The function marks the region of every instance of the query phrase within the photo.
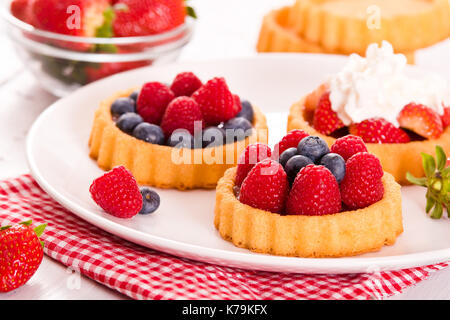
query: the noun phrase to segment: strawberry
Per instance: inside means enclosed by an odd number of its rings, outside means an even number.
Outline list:
[[[99,64],[98,67],[88,66],[84,69],[87,78],[87,82],[92,82],[109,76],[117,73],[122,72],[141,67],[150,65],[152,61],[135,61],[133,62],[107,62]]]
[[[330,150],[331,153],[336,153],[340,155],[347,161],[350,157],[359,152],[368,152],[367,148],[364,142],[360,137],[352,135],[348,135],[337,139],[331,147]]]
[[[11,2],[11,7],[10,7],[12,15],[21,20],[25,22],[33,25],[34,21],[32,13],[32,4],[34,0],[15,0]]]
[[[338,182],[331,172],[323,166],[310,164],[301,169],[294,181],[293,185],[288,197],[286,208],[286,213],[290,215],[324,215],[337,213],[341,211],[341,200]]]
[[[142,88],[138,97],[137,104],[137,111],[143,118],[147,122],[154,124],[159,125],[161,121],[167,106],[173,100],[175,96],[173,92],[165,85],[161,83],[157,82],[147,82]]]
[[[274,152],[272,158],[276,160],[278,160],[280,155],[286,150],[290,148],[297,148],[298,145],[301,140],[309,135],[308,133],[302,130],[299,129],[295,129],[291,131],[285,136],[282,139],[279,143],[275,145],[274,150]]]
[[[280,213],[283,211],[286,198],[288,194],[289,188],[287,177],[282,166],[274,160],[265,159],[254,166],[243,181],[239,196],[240,202],[255,208],[276,213]]]
[[[344,123],[339,119],[337,113],[331,109],[331,103],[329,97],[330,93],[326,91],[319,100],[317,108],[315,109],[313,121],[313,126],[316,130],[325,135],[328,135],[337,130],[344,127]]]
[[[260,143],[255,143],[247,146],[243,153],[239,156],[235,182],[236,186],[240,187],[242,183],[247,176],[250,171],[254,166],[257,163],[263,160],[271,157],[271,149],[267,145]]]
[[[443,126],[442,121],[438,113],[430,108],[420,104],[410,103],[404,107],[398,116],[398,121],[401,127],[406,128],[426,138],[431,139],[436,139],[442,134],[443,130]]]
[[[194,134],[194,126],[196,121],[201,123],[200,130],[204,128],[205,126],[200,108],[196,102],[196,101],[189,97],[182,96],[172,100],[165,111],[161,124],[161,127],[165,134],[167,138],[177,129],[184,129],[188,130],[192,134]]]
[[[222,122],[224,122],[236,116],[238,112],[239,112],[235,106],[235,99],[229,89],[224,78],[213,78],[196,91],[192,96],[201,107],[204,119],[208,125],[216,125]]]
[[[116,10],[116,18],[113,24],[114,34],[119,37],[139,36],[143,36],[161,33],[172,29],[184,23],[186,14],[186,9],[184,0],[119,0],[115,5],[120,10]]]
[[[177,75],[173,81],[170,88],[176,97],[181,96],[190,96],[197,90],[202,86],[202,82],[194,73],[190,72],[182,72]]]
[[[43,256],[43,245],[39,238],[42,234],[47,224],[38,226],[34,230],[30,227],[32,222],[31,220],[16,225],[0,227],[0,292],[9,292],[25,284],[34,274],[42,262]]]
[[[94,180],[89,190],[94,201],[106,212],[114,216],[121,218],[130,218],[139,213],[143,205],[143,199],[136,181],[132,174],[123,166],[118,166],[100,177]]]
[[[444,105],[444,112],[442,116],[441,117],[442,122],[444,130],[447,126],[449,126],[450,124],[450,107],[445,107]]]
[[[382,179],[384,173],[380,162],[378,158],[372,154],[365,152],[361,152],[350,157],[346,163],[346,174],[340,185],[342,200],[349,209],[357,209],[366,207],[382,199],[384,194],[384,187],[381,179]]]
[[[397,128],[392,124],[384,119],[380,118],[371,118],[355,124],[350,125],[349,130],[351,134],[361,137],[365,143],[406,143],[410,141],[410,139],[406,132],[399,128]]]

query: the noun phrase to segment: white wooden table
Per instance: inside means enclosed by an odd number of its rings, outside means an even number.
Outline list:
[[[3,25],[0,21],[0,178],[12,177],[29,172],[26,161],[24,148],[27,132],[38,115],[56,99],[39,87],[38,83],[19,61],[5,33]],[[194,60],[210,58],[253,55],[261,19],[266,11],[293,1],[291,0],[245,0],[189,0],[196,9],[199,17],[194,38],[182,53],[180,60]],[[83,276],[76,275],[69,269],[45,256],[41,266],[28,284],[8,294],[0,294],[0,299],[125,299],[128,298]],[[402,294],[390,299],[450,299],[450,267],[448,269],[435,273],[427,280],[414,287],[408,289]],[[450,74],[450,40],[418,53],[417,64]]]

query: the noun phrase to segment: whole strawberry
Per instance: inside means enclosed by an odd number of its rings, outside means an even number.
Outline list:
[[[286,208],[286,213],[290,215],[324,215],[337,213],[341,211],[341,199],[338,182],[331,172],[323,166],[311,164],[301,169],[294,181],[293,185],[288,197]]]
[[[200,124],[199,129],[203,129],[205,126],[203,119],[202,113],[196,101],[189,97],[181,96],[182,97],[175,98],[168,106],[165,112],[161,123],[161,127],[165,134],[167,138],[177,129],[184,129],[188,130],[192,134],[194,134],[195,121]]]
[[[349,209],[358,209],[366,207],[382,199],[384,194],[384,187],[382,182],[383,170],[380,162],[378,158],[372,154],[365,152],[360,152],[349,158],[346,163],[346,174],[340,185],[342,201]]]
[[[216,125],[222,122],[224,122],[236,116],[239,111],[235,106],[235,99],[228,86],[224,78],[212,78],[192,95],[192,98],[199,104],[203,114],[204,119],[208,125]]]
[[[16,225],[0,227],[0,292],[9,292],[25,284],[34,274],[42,262],[43,256],[43,244],[39,239],[45,229],[46,224],[38,226],[34,230],[30,227],[32,222],[31,220]]]
[[[318,105],[314,112],[313,125],[316,130],[323,134],[328,135],[337,130],[344,127],[344,123],[340,120],[336,112],[332,110],[330,101],[329,97],[330,93],[326,91],[321,97],[318,103]]]
[[[265,159],[270,158],[272,154],[270,147],[264,144],[260,143],[254,143],[256,144],[251,144],[247,146],[243,153],[239,156],[235,184],[240,187],[242,183],[247,176],[250,171],[255,165],[257,163]]]
[[[368,152],[367,148],[364,142],[360,137],[352,135],[347,135],[337,139],[331,147],[330,150],[332,153],[336,153],[340,155],[347,161],[350,157],[359,152]]]
[[[430,108],[421,104],[410,103],[403,108],[398,117],[398,121],[401,127],[408,129],[426,138],[431,139],[436,139],[442,134],[443,130],[443,126],[441,118],[437,112]]]
[[[173,92],[165,85],[161,83],[157,82],[147,82],[142,88],[139,94],[137,102],[137,113],[147,122],[158,125],[160,124],[165,111],[169,103],[173,100],[175,96]]]
[[[396,127],[391,123],[381,118],[373,118],[354,124],[350,125],[349,130],[351,134],[361,137],[365,143],[406,143],[410,141],[410,139],[407,133],[401,129]]]
[[[197,90],[202,86],[202,82],[194,73],[190,72],[182,72],[177,75],[173,81],[170,88],[176,97],[181,96],[190,96]]]
[[[89,190],[94,201],[106,212],[114,216],[121,218],[130,218],[139,213],[143,205],[143,199],[136,181],[132,174],[123,166],[118,166],[100,177],[94,180]]]
[[[303,130],[299,129],[295,129],[291,131],[286,135],[285,135],[279,143],[275,145],[274,149],[273,158],[278,161],[279,156],[286,150],[290,148],[297,148],[298,145],[301,140],[306,137],[310,135],[309,134]]]
[[[281,213],[284,209],[285,201],[289,191],[289,187],[286,174],[282,166],[278,162],[269,159],[265,159],[254,166],[249,173],[242,184],[239,197],[240,202],[255,208],[276,213]]]

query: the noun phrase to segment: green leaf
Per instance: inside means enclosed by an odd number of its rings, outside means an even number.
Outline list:
[[[113,7],[108,7],[103,13],[104,21],[101,26],[97,28],[96,33],[96,37],[105,38],[109,38],[114,37],[113,26],[113,22],[115,18],[115,12]],[[97,44],[94,52],[113,53],[117,53],[118,50],[116,46],[112,44]]]
[[[447,158],[445,153],[442,147],[438,145],[436,145],[436,155],[437,169],[440,171],[444,169],[447,161]]]
[[[423,166],[425,173],[427,177],[432,177],[434,174],[436,170],[436,164],[434,158],[430,155],[425,153],[421,153]]]
[[[34,230],[37,236],[40,237],[43,233],[45,229],[47,226],[47,224],[43,224],[38,226],[34,229]]]
[[[197,15],[194,9],[195,8],[189,7],[191,6],[186,6],[186,9],[187,15],[195,19],[197,19]]]
[[[427,197],[426,209],[426,213],[429,213],[431,209],[432,209],[436,202],[430,195],[429,197]]]
[[[24,221],[19,224],[21,224],[26,226],[30,226],[32,224],[32,220],[26,220],[28,221]]]
[[[7,226],[0,227],[0,231],[1,231],[11,228],[11,225],[5,225]]]
[[[437,202],[432,212],[430,217],[434,219],[440,219],[442,216],[443,212],[443,208],[442,204],[438,203]]]
[[[42,241],[40,241],[40,243],[43,249],[45,247],[45,243]]]
[[[427,182],[427,178],[423,177],[422,178],[418,178],[412,175],[411,173],[407,172],[406,177],[408,181],[416,185],[423,186],[425,187]]]

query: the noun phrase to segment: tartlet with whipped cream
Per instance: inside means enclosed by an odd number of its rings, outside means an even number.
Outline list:
[[[406,59],[402,54],[394,54],[392,46],[385,40],[380,47],[375,43],[368,47],[365,58],[355,54],[351,55],[347,63],[339,73],[333,75],[315,90],[290,107],[287,130],[302,129],[313,135],[321,136],[331,146],[338,137],[349,133],[361,136],[366,143],[368,150],[379,158],[385,171],[391,173],[400,184],[408,184],[405,173],[409,172],[416,176],[424,176],[420,153],[433,153],[435,146],[440,145],[446,152],[450,152],[450,128],[449,124],[450,106],[450,87],[444,79],[434,74],[421,74],[417,76],[416,70],[407,70]]]

